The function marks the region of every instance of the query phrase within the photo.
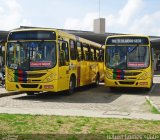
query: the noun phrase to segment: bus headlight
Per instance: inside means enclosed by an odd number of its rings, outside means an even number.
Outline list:
[[[56,76],[53,74],[49,75],[44,81],[45,82],[50,82],[54,80],[52,79]]]
[[[148,72],[149,73],[145,73],[141,76],[140,76],[139,80],[145,80],[152,75]]]
[[[9,74],[7,74],[7,80],[10,82],[14,82],[15,81],[13,76],[12,76]]]
[[[106,77],[109,79],[113,79],[113,74],[109,72],[106,72]]]

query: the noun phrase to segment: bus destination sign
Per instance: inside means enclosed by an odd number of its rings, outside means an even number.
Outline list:
[[[138,37],[128,37],[130,38],[123,37],[119,38],[121,37],[112,37],[114,38],[110,37],[112,38],[108,38],[106,42],[106,44],[110,45],[115,44],[149,44],[149,42],[148,38]]]
[[[131,44],[129,43],[134,44],[141,44],[142,42],[142,40],[140,39],[112,39],[112,43],[118,44],[116,43],[120,44],[118,43],[123,44]]]

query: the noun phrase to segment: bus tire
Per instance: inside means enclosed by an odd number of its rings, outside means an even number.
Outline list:
[[[67,95],[70,95],[74,93],[76,85],[76,80],[75,76],[71,76],[69,84],[69,89],[67,93]]]
[[[100,81],[100,77],[99,73],[97,73],[95,82],[95,86],[99,86]]]
[[[30,96],[34,95],[34,92],[26,92],[27,95]]]

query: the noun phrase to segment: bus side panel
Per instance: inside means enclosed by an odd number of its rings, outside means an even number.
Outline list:
[[[95,83],[96,79],[96,76],[98,72],[98,63],[94,61],[93,61],[91,62],[90,63],[90,83]]]
[[[98,67],[100,75],[100,81],[104,81],[104,63],[103,62],[99,62],[98,65]]]
[[[86,85],[90,83],[89,76],[89,61],[81,61],[81,72],[79,73],[81,73],[80,77],[81,81],[81,86]]]

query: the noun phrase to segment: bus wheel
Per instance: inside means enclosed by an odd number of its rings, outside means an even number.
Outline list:
[[[75,84],[76,80],[75,77],[72,76],[70,79],[69,85],[69,89],[67,93],[67,95],[69,95],[73,94],[74,91],[76,86],[76,82]]]
[[[98,74],[97,73],[96,78],[95,85],[98,86],[100,81],[100,75]]]
[[[34,95],[34,92],[26,92],[27,95],[30,96]]]

